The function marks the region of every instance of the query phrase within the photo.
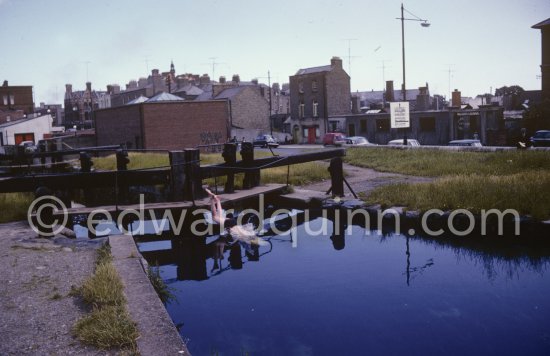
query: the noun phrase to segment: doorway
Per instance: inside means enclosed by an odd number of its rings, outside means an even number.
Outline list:
[[[316,128],[314,127],[309,127],[308,130],[308,144],[315,144],[316,140]]]

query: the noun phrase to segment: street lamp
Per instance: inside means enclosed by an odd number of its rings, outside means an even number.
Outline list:
[[[402,34],[402,56],[403,78],[402,90],[403,96],[403,101],[406,101],[406,82],[405,59],[404,24],[405,20],[415,21],[419,21],[422,27],[429,27],[430,23],[426,20],[420,18],[403,8],[403,3],[401,3],[401,18],[395,18],[401,20]],[[410,15],[415,18],[405,18],[404,13],[405,11]]]

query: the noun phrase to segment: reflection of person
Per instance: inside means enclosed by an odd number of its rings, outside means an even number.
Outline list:
[[[267,242],[257,237],[252,224],[241,225],[237,223],[237,219],[231,213],[224,217],[224,214],[219,197],[206,188],[205,191],[209,194],[211,207],[212,219],[214,222],[220,224],[223,230],[229,234],[233,240],[242,242],[249,245],[253,244],[256,245],[263,245]]]

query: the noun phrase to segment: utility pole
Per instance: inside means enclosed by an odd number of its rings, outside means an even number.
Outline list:
[[[269,91],[268,89],[269,101],[269,115],[268,115],[270,127],[270,134],[273,135],[273,130],[272,117],[272,91],[270,78],[270,72],[268,69],[268,76],[267,76],[268,81],[268,85]],[[265,79],[266,77],[256,77],[256,79]]]

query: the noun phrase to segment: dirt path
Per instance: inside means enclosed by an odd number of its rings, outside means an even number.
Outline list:
[[[84,346],[72,337],[71,328],[85,312],[82,306],[76,304],[74,297],[68,295],[72,285],[77,286],[81,285],[84,279],[92,274],[95,262],[95,249],[101,243],[100,239],[91,241],[73,240],[63,237],[57,237],[53,239],[38,239],[26,221],[0,224],[0,307],[0,355],[103,355],[107,353]]]
[[[405,175],[393,173],[380,172],[372,169],[359,167],[347,164],[344,164],[344,170],[347,174],[346,179],[356,194],[363,193],[367,195],[376,188],[384,185],[400,183],[416,183],[429,182],[433,181],[433,178],[427,177],[422,177]],[[330,180],[324,180],[324,181],[304,186],[301,187],[309,190],[322,191],[326,192],[330,187]],[[344,185],[344,190],[347,194],[350,190]]]

